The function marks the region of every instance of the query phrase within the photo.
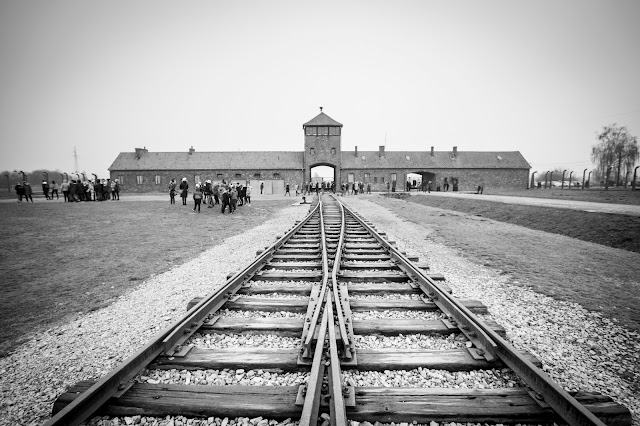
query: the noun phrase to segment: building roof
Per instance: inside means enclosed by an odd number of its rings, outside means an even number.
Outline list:
[[[386,168],[397,169],[413,168],[423,170],[431,168],[436,169],[450,168],[459,169],[489,168],[494,169],[527,169],[531,167],[524,158],[519,151],[501,152],[459,151],[455,157],[452,151],[435,151],[432,157],[430,151],[385,151],[381,157],[378,151],[370,151],[358,152],[356,156],[354,151],[342,151],[342,169],[382,169]]]
[[[308,122],[303,124],[303,128],[310,126],[335,126],[342,127],[342,124],[334,120],[323,112],[322,112]]]
[[[243,152],[194,152],[190,154],[186,152],[143,152],[140,159],[136,159],[136,152],[121,152],[109,168],[110,171],[123,170],[182,170],[215,169],[220,170],[253,169],[259,170],[270,169],[301,169],[303,162],[303,152],[273,151],[248,151]]]

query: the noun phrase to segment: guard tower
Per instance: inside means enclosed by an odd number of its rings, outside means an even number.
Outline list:
[[[334,181],[338,187],[341,181],[341,130],[343,125],[322,112],[323,107],[320,107],[320,113],[311,120],[303,125],[303,129],[305,137],[304,150],[304,182],[309,182],[311,179],[311,168],[318,166],[329,166],[334,168]]]

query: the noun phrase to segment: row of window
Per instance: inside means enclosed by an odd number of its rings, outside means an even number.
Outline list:
[[[375,176],[374,175],[372,183],[378,183],[378,179],[380,179],[380,183],[385,183],[385,177],[381,177],[379,178]],[[364,183],[368,183],[371,182],[371,178],[370,173],[365,173],[364,176]],[[352,184],[355,180],[355,176],[353,173],[349,173],[348,176],[348,182]],[[391,177],[391,182],[397,181],[397,174],[392,172]]]
[[[163,177],[160,175],[155,175],[154,181],[157,186],[163,184]],[[145,179],[143,175],[137,175],[136,180],[138,185],[144,184]],[[262,179],[262,173],[254,173],[252,177],[254,179]],[[194,175],[194,182],[202,182],[201,175]],[[216,177],[218,181],[222,181],[224,178],[224,174],[217,174]],[[241,173],[236,173],[234,176],[235,179],[241,179],[243,178]],[[273,173],[273,179],[280,179],[280,173]],[[120,176],[120,183],[122,184],[124,180],[122,176]]]
[[[312,146],[309,150],[311,155],[315,155],[315,148],[313,147]],[[336,154],[336,148],[333,148],[333,146],[330,150],[331,154],[334,155]]]
[[[367,183],[371,182],[377,184],[379,179],[381,183],[385,183],[385,177],[378,177],[374,176],[372,182],[370,173],[364,173],[364,182]],[[154,181],[157,186],[163,184],[163,178],[159,175],[155,175]],[[136,180],[139,185],[144,183],[144,175],[137,175]],[[352,184],[355,180],[355,175],[352,173],[348,173],[348,182]],[[254,179],[262,179],[262,173],[254,173],[252,177]],[[397,174],[392,172],[390,181],[392,182],[397,181]],[[194,182],[202,182],[201,175],[194,175]],[[217,174],[216,177],[218,181],[222,181],[224,178],[223,174]],[[242,179],[242,174],[237,172],[234,176],[235,179]],[[280,173],[273,173],[273,179],[280,179]],[[124,176],[118,176],[121,185],[124,184]]]
[[[311,136],[328,136],[326,135],[335,136],[340,136],[340,127],[331,127],[321,126],[317,127],[313,126],[309,126],[305,128],[306,132],[306,135]]]

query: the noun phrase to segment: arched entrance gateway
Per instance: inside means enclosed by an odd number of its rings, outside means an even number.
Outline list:
[[[320,186],[322,182],[327,183],[333,181],[337,186],[341,179],[342,160],[341,149],[341,130],[343,125],[334,120],[322,112],[322,107],[319,115],[303,125],[305,141],[304,150],[304,172],[305,186],[309,181],[315,185],[316,180]]]

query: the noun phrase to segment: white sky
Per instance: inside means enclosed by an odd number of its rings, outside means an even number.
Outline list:
[[[580,173],[591,165],[589,155],[597,129],[613,122],[627,126],[633,135],[640,135],[640,1],[569,0],[557,1],[372,1],[315,2],[297,1],[130,1],[1,0],[0,9],[0,170],[74,169],[73,148],[77,147],[79,170],[104,176],[118,153],[145,146],[151,151],[188,151],[269,150],[303,150],[302,124],[318,114],[320,105],[328,115],[343,124],[343,150],[375,150],[386,141],[386,150],[451,150],[519,150],[536,171],[561,166]]]

